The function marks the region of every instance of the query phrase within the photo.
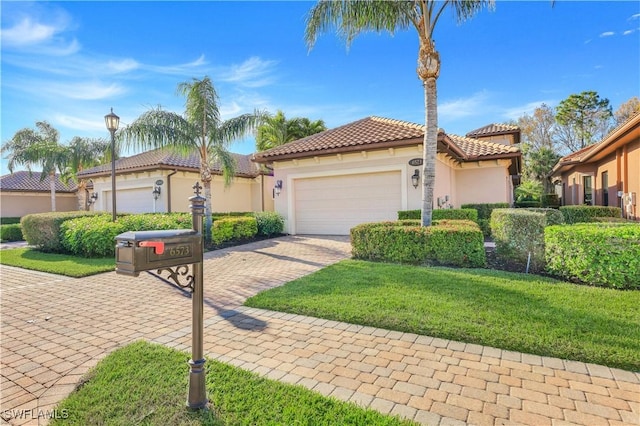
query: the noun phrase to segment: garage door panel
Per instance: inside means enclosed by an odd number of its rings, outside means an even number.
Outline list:
[[[347,235],[352,227],[365,222],[388,220],[395,220],[402,204],[401,189],[401,175],[399,171],[385,172],[325,177],[300,179],[295,181],[295,215],[296,233],[303,234],[324,234]]]

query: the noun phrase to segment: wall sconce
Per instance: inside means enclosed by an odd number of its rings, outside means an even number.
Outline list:
[[[159,198],[159,197],[161,193],[161,188],[159,186],[155,186],[153,191],[152,193],[155,201],[156,200]]]
[[[419,170],[417,169],[415,169],[414,173],[411,177],[411,180],[414,187],[416,190],[419,184],[420,177]]]
[[[90,196],[87,202],[87,203],[89,206],[95,203],[98,198],[98,194],[95,192],[93,192]]]
[[[276,196],[279,196],[282,190],[283,184],[282,180],[277,180],[275,185],[274,188],[274,192]]]

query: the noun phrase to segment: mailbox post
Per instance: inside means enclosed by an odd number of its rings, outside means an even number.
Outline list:
[[[207,407],[208,401],[206,394],[203,341],[203,255],[204,248],[203,229],[203,219],[206,199],[199,194],[202,188],[198,182],[193,186],[195,195],[189,198],[192,215],[192,230],[170,230],[127,232],[116,236],[116,273],[132,276],[138,276],[140,272],[154,270],[158,273],[168,272],[170,277],[179,287],[191,289],[192,294],[192,349],[191,358],[188,362],[190,367],[188,395],[186,405],[189,409],[195,410]],[[192,264],[192,274],[188,275],[188,264]],[[181,283],[181,277],[185,279],[185,283]]]

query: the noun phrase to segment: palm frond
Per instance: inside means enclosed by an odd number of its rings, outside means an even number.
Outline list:
[[[153,148],[155,149],[162,148],[170,149],[177,152],[192,152],[198,149],[198,133],[196,128],[184,118],[177,114],[157,108],[144,113],[132,123],[116,133],[119,141],[124,143],[125,147],[135,147],[144,149]]]

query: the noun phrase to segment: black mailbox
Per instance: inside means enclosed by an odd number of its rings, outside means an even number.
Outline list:
[[[116,272],[122,274],[133,276],[138,276],[140,272],[193,263],[202,262],[203,251],[201,235],[194,230],[188,229],[179,229],[177,230],[135,231],[124,232],[116,237]]]

